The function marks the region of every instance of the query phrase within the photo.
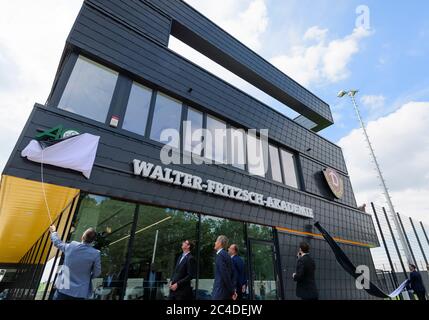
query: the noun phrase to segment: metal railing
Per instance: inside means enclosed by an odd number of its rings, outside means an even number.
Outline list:
[[[50,232],[48,227],[43,233],[24,255],[19,262],[15,273],[11,288],[8,288],[8,292],[7,299],[16,300],[24,300],[47,299],[55,276],[55,271],[60,254],[59,250],[52,246],[50,238]],[[57,229],[59,237],[64,241],[70,227],[71,219],[79,197],[79,192],[61,212],[53,222]],[[41,282],[43,276],[46,276],[46,282],[42,283]]]

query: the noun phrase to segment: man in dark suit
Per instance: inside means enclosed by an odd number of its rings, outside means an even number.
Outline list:
[[[169,298],[172,300],[192,300],[193,296],[191,282],[192,279],[195,278],[196,264],[191,252],[194,246],[193,242],[189,240],[185,240],[182,244],[182,253],[179,257],[176,263],[173,273],[171,277],[170,289],[170,293]]]
[[[310,249],[309,245],[305,242],[301,242],[299,247],[298,258],[296,269],[296,273],[293,274],[293,280],[297,282],[296,291],[296,295],[303,300],[318,300],[318,291],[316,286],[315,277],[315,270],[316,268],[314,260],[311,257],[309,253]]]
[[[419,300],[426,300],[426,289],[423,283],[423,281],[421,275],[417,270],[415,265],[411,264],[409,266],[411,273],[410,271],[410,276],[409,280],[410,280],[409,286],[414,292],[417,296]]]
[[[228,252],[231,257],[232,262],[233,266],[234,281],[234,285],[237,295],[237,300],[242,300],[243,295],[246,291],[247,283],[244,260],[238,255],[238,246],[235,244],[231,244],[228,249]]]
[[[225,235],[219,235],[215,243],[214,248],[216,252],[215,267],[215,277],[213,286],[212,297],[213,300],[229,300],[236,299],[237,295],[235,291],[234,285],[232,260],[228,254],[225,249],[227,246],[228,239]]]

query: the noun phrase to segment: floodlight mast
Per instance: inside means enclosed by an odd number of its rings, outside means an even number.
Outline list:
[[[357,117],[359,121],[365,137],[367,143],[374,163],[383,188],[385,197],[393,220],[399,236],[405,254],[409,264],[413,264],[416,265],[410,250],[400,223],[397,214],[395,210],[388,191],[387,185],[383,176],[377,159],[374,150],[367,133],[366,127],[363,121],[358,107],[356,102],[355,95],[360,91],[356,90],[348,90],[350,91],[341,90],[337,96],[341,98],[347,95],[351,98]]]

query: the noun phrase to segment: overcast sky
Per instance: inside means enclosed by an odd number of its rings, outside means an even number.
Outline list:
[[[358,100],[397,211],[429,224],[429,159],[429,65],[427,58],[429,47],[429,1],[390,2],[388,10],[381,1],[370,0],[366,2],[369,12],[368,28],[355,28],[360,15],[355,12],[362,1],[324,0],[187,0],[191,5],[331,105],[335,124],[319,134],[342,146],[358,203],[373,201],[384,206],[384,200],[357,121],[349,100],[335,98],[339,89],[360,88]],[[46,101],[67,36],[81,5],[81,0],[0,0],[0,143],[0,170],[2,170],[34,104]],[[277,101],[269,97],[172,38],[170,47],[290,117],[297,115]]]

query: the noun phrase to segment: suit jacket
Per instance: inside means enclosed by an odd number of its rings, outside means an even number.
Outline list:
[[[316,267],[314,261],[309,254],[307,254],[298,259],[296,269],[296,273],[294,279],[297,283],[296,289],[296,293],[297,297],[305,300],[310,299],[318,299],[318,292],[315,280],[315,271]]]
[[[232,259],[223,248],[216,256],[215,263],[215,277],[213,286],[212,297],[213,300],[229,300],[231,299],[235,289],[234,286],[234,277],[233,272]]]
[[[189,253],[180,261],[182,255],[180,255],[176,263],[176,265],[171,277],[171,283],[173,284],[177,283],[178,287],[177,287],[176,291],[171,291],[170,294],[172,296],[177,296],[175,297],[183,296],[184,298],[191,299],[192,297],[192,293],[191,280],[195,278],[196,270],[196,263],[194,258],[191,253]]]
[[[236,255],[231,258],[232,259],[234,278],[234,288],[238,291],[236,292],[241,292],[242,288],[242,286],[246,284],[247,282],[245,271],[245,267],[243,259],[237,255]]]
[[[50,235],[54,246],[64,253],[64,262],[57,276],[56,287],[59,292],[77,298],[89,298],[92,293],[92,279],[100,275],[101,271],[101,264],[100,251],[87,244],[74,241],[70,243],[65,243],[60,240],[57,233],[55,232]]]
[[[410,283],[409,285],[413,291],[418,292],[426,292],[421,275],[418,271],[414,271],[410,273]]]

